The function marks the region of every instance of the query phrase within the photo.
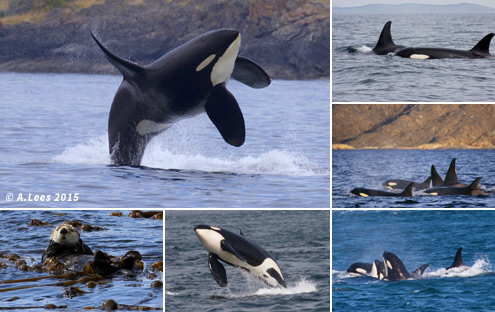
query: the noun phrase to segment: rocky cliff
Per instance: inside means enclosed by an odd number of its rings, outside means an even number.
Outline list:
[[[238,29],[243,35],[240,54],[257,61],[273,78],[294,79],[329,78],[329,54],[330,32],[329,1],[293,0],[190,0],[186,1],[172,0],[108,0],[82,9],[69,4],[49,10],[38,23],[26,22],[12,25],[0,24],[0,70],[7,71],[54,72],[114,72],[89,35],[91,28],[112,51],[121,56],[145,64],[155,60],[175,47],[200,34],[213,29],[224,28]]]
[[[346,104],[346,105],[332,105],[332,142],[335,148],[424,148],[428,149],[443,148],[495,148],[495,105],[485,104],[481,105],[475,104],[431,104],[417,105],[379,104]]]

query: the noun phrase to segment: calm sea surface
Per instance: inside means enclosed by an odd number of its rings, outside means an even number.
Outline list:
[[[495,20],[492,14],[448,14],[444,15],[428,14],[334,14],[332,31],[333,55],[332,61],[333,89],[333,101],[344,102],[424,101],[485,102],[495,100],[495,91],[493,80],[495,58],[483,59],[453,59],[423,60],[409,59],[393,56],[374,55],[371,51],[375,46],[384,25],[388,20],[392,21],[391,31],[394,42],[398,45],[414,47],[437,47],[469,50],[486,35],[495,31]],[[494,41],[491,42],[491,54],[495,55]]]
[[[333,211],[332,216],[332,301],[333,311],[427,311],[431,312],[450,311],[492,311],[495,304],[493,289],[495,282],[495,242],[493,238],[495,226],[495,211],[447,211]],[[428,262],[430,266],[425,272],[422,279],[391,282],[381,281],[368,277],[351,277],[345,270],[354,262],[371,262],[382,257],[384,251],[394,252],[402,261],[409,272]],[[455,274],[446,272],[445,268],[451,266],[458,247],[463,247],[463,261],[470,269]]]
[[[270,87],[257,91],[234,81],[229,82],[229,89],[238,100],[246,122],[246,143],[240,148],[232,147],[224,142],[217,130],[205,114],[179,122],[150,142],[143,158],[142,167],[111,166],[108,153],[107,120],[113,97],[121,81],[120,76],[57,74],[28,74],[0,73],[0,113],[2,124],[0,135],[0,207],[329,207],[329,95],[329,80],[309,81],[273,81]]]
[[[151,288],[151,283],[155,280],[163,280],[162,275],[150,280],[147,276],[152,264],[159,260],[163,260],[163,221],[154,219],[136,219],[128,217],[128,211],[123,211],[124,216],[120,217],[110,216],[111,211],[30,211],[26,210],[14,211],[0,211],[0,254],[17,254],[27,261],[27,265],[40,264],[43,251],[48,245],[51,231],[64,221],[77,220],[89,225],[104,227],[105,231],[80,232],[82,240],[94,251],[99,250],[114,256],[123,256],[127,251],[136,250],[142,254],[145,267],[144,273],[138,275],[134,278],[116,275],[106,283],[98,285],[94,288],[90,288],[83,284],[72,285],[83,291],[82,295],[71,298],[62,296],[69,286],[52,285],[66,280],[61,279],[42,279],[35,282],[30,281],[2,284],[2,281],[48,276],[48,273],[25,272],[13,267],[12,263],[0,257],[0,262],[5,263],[6,267],[0,266],[0,307],[18,311],[26,311],[21,307],[37,307],[52,304],[68,307],[62,311],[81,311],[86,307],[99,307],[110,298],[123,305],[143,306],[158,308],[163,308],[163,288]],[[31,219],[36,219],[53,224],[50,226],[29,226]],[[8,289],[27,286],[32,288],[13,290]],[[44,309],[29,309],[29,311],[47,311]]]
[[[165,270],[166,274],[165,299],[166,311],[281,311],[286,312],[295,311],[328,312],[330,308],[330,257],[330,211],[238,211],[166,211]],[[213,278],[208,267],[208,253],[200,242],[193,229],[198,224],[217,226],[238,233],[241,228],[245,236],[265,249],[278,263],[288,287],[284,289],[280,288],[271,288],[238,269],[225,264],[229,285],[224,288],[219,287]]]
[[[333,150],[332,155],[332,207],[337,208],[438,208],[495,208],[495,150],[356,150]],[[422,182],[430,175],[431,165],[434,165],[440,175],[444,179],[452,158],[456,158],[456,166],[459,182],[470,185],[477,177],[482,177],[479,186],[488,195],[476,196],[439,196],[429,195],[422,192],[414,192],[412,197],[366,197],[356,196],[350,193],[352,189],[360,187],[372,189],[386,190],[382,183],[389,179],[403,179]]]

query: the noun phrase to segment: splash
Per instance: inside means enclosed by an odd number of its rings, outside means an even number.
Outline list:
[[[294,284],[288,283],[287,288],[283,288],[279,287],[274,288],[265,286],[256,290],[238,293],[231,293],[231,297],[238,298],[244,297],[261,296],[267,296],[290,295],[315,292],[317,289],[315,283],[307,280],[304,278]]]
[[[476,260],[472,267],[459,267],[448,270],[444,268],[441,268],[435,271],[424,274],[424,277],[439,277],[443,278],[448,277],[472,277],[489,273],[493,273],[490,262],[485,256],[484,258]]]
[[[145,153],[142,162],[143,166],[162,169],[168,169],[189,170],[211,172],[228,172],[242,174],[264,174],[298,176],[306,176],[325,175],[328,171],[319,167],[305,156],[300,154],[284,150],[273,150],[257,155],[221,157],[207,156],[197,152],[193,153],[182,149],[175,151],[166,148],[159,144],[150,144]],[[111,163],[108,151],[107,135],[102,136],[88,140],[88,142],[67,148],[62,154],[55,156],[52,160],[53,162],[69,164],[105,164],[107,165]]]

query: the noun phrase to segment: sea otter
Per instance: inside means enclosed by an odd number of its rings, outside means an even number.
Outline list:
[[[67,255],[80,254],[93,255],[92,250],[81,240],[79,232],[70,224],[61,224],[54,229],[51,234],[49,244],[43,254],[41,260],[43,264],[47,258],[60,256]]]

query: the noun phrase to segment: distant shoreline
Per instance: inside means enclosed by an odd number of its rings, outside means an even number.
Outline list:
[[[421,145],[414,147],[389,147],[391,146],[383,147],[375,147],[371,146],[363,147],[354,147],[350,145],[344,144],[332,144],[332,150],[376,150],[380,149],[385,150],[439,150],[462,149],[471,149],[475,150],[488,149],[495,149],[495,146],[488,146],[478,147],[461,145],[457,146],[451,146],[436,144],[427,144]]]

